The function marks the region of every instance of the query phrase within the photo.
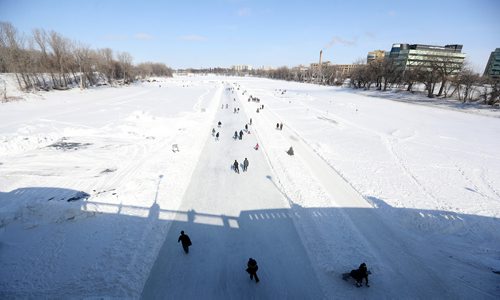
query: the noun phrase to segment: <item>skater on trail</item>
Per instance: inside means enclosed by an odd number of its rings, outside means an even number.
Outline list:
[[[243,172],[246,172],[249,164],[249,162],[247,158],[245,158],[243,164]]]
[[[220,120],[218,123],[218,127],[220,128],[222,123],[221,122]]]
[[[212,136],[214,136],[216,131],[214,127],[212,130]]]
[[[236,113],[236,108],[234,108],[234,112],[232,113]]]
[[[292,147],[292,145],[287,152],[287,154],[291,156],[294,155],[294,151]]]
[[[224,107],[224,104],[223,103],[221,109],[225,108]]]
[[[258,142],[254,148],[256,150],[260,149],[259,148],[259,145]]]
[[[239,135],[239,139],[242,140],[243,132],[244,131],[240,130]]]
[[[357,270],[351,270],[350,275],[350,276],[356,280],[356,286],[361,288],[363,279],[365,279],[366,284],[364,284],[368,287],[369,287],[368,278],[369,273],[367,269],[367,267],[365,263],[362,263]]]
[[[225,106],[226,110],[228,108],[228,104],[226,104]]]
[[[237,173],[239,173],[239,164],[236,159],[233,164],[234,171]]]
[[[215,139],[216,141],[219,140],[219,132],[217,132],[215,136]]]
[[[241,108],[237,108],[237,113],[239,113],[240,109]]]
[[[256,273],[257,273],[258,267],[256,260],[252,259],[254,258],[249,258],[248,262],[247,263],[247,267],[246,271],[250,274],[250,279],[253,280],[254,276],[257,284],[260,281]]]
[[[188,235],[185,234],[184,231],[181,231],[181,234],[178,239],[178,242],[181,242],[183,248],[186,254],[190,253],[189,252],[189,246],[193,245]]]
[[[245,131],[249,132],[248,131],[248,124],[245,124]]]
[[[252,124],[252,118],[250,118],[249,123],[251,126]]]
[[[279,127],[281,127],[278,129],[282,130],[283,126],[283,122],[282,124],[281,122]]]
[[[233,137],[235,140],[238,139],[238,133],[236,130]]]
[[[276,126],[276,130],[279,130],[279,123],[277,123]]]

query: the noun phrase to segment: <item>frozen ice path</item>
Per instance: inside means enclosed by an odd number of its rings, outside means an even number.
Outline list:
[[[203,151],[176,218],[172,224],[143,290],[142,299],[239,299],[243,298],[276,299],[318,299],[325,298],[305,249],[294,225],[289,203],[275,186],[271,172],[262,151],[253,149],[257,141],[253,134],[245,134],[242,141],[232,139],[234,132],[243,129],[248,119],[236,96],[227,90],[222,97],[221,105],[229,104],[229,109],[220,109],[213,124],[220,120],[222,124],[219,141],[214,138],[209,139]],[[251,282],[245,270],[247,261],[250,256],[258,260],[260,283]],[[182,229],[191,237],[193,244],[188,255],[184,254],[177,239]],[[236,158],[241,164],[246,156],[250,163],[248,171],[237,174],[230,167]],[[233,108],[240,106],[239,114],[233,114]]]

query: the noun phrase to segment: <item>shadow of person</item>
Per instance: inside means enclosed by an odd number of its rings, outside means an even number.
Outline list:
[[[196,214],[196,211],[193,209],[187,211],[187,215],[188,223],[194,223],[195,218]]]

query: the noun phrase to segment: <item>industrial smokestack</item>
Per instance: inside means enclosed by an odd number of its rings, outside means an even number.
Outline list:
[[[320,50],[319,63],[319,68],[321,68],[322,60],[322,50]]]

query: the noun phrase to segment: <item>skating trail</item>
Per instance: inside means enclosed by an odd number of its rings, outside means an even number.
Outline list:
[[[249,120],[237,98],[231,91],[225,91],[213,126],[220,132],[220,139],[210,138],[205,146],[176,218],[172,224],[143,290],[142,299],[243,299],[247,298],[268,299],[322,299],[324,295],[302,242],[296,230],[288,201],[276,187],[270,168],[262,151],[253,148],[257,142],[250,125],[250,134],[244,134],[242,141],[231,138],[235,131],[240,131]],[[255,258],[259,265],[258,274],[261,280],[258,284],[250,280],[245,268],[249,257]],[[176,241],[182,229],[191,237],[193,244],[187,256]],[[236,173],[230,168],[235,159],[241,164],[246,156],[250,164],[247,172]],[[221,105],[228,103],[228,109],[220,109]],[[234,107],[240,107],[239,113],[233,113]],[[222,128],[215,126],[218,121],[222,122]]]

